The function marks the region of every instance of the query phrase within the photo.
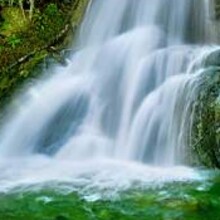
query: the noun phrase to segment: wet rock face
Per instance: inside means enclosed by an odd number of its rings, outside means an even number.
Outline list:
[[[216,14],[215,12],[215,18],[218,19],[220,18],[220,0],[214,0],[215,10]]]
[[[220,68],[220,51],[216,51],[216,52],[211,53],[206,59],[204,62],[204,66],[207,68],[212,67],[210,68],[217,67],[215,68]]]
[[[201,88],[196,102],[194,108],[195,112],[191,147],[193,150],[195,157],[193,162],[197,164],[204,165],[208,167],[215,167],[220,168],[220,98],[219,100],[220,92],[220,78],[219,59],[217,59],[220,53],[216,53],[206,59],[205,65],[209,67],[202,77],[201,82]]]
[[[217,145],[220,149],[220,96],[219,96],[216,101],[216,108],[215,115],[217,128],[216,133]]]

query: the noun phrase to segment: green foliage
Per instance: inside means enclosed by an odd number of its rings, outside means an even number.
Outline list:
[[[32,28],[32,32],[35,32],[35,34],[39,40],[43,42],[47,42],[49,38],[50,39],[53,39],[59,32],[64,27],[65,23],[65,15],[61,13],[58,9],[57,5],[53,4],[49,4],[42,12],[38,10],[36,10],[34,16],[33,15]]]
[[[4,48],[4,46],[2,45],[0,45],[0,54],[1,52]]]
[[[8,6],[9,1],[0,0],[0,5],[4,6],[0,13],[0,65],[0,99],[1,111],[6,102],[8,103],[12,95],[21,87],[23,83],[36,77],[40,74],[42,69],[40,63],[44,62],[45,58],[51,55],[51,51],[42,50],[46,45],[50,45],[52,41],[55,43],[51,44],[58,50],[63,48],[69,44],[68,39],[61,39],[60,42],[54,41],[56,37],[68,22],[70,25],[70,17],[74,17],[72,21],[74,23],[79,23],[87,4],[87,0],[73,0],[69,3],[65,4],[60,0],[35,1],[35,8],[31,22],[28,18],[28,8],[24,15],[21,9],[17,4],[19,2],[15,0],[13,6]],[[34,55],[30,57],[21,64],[13,66],[20,59],[33,52],[37,51]],[[72,43],[72,33],[69,35]],[[81,3],[77,5],[79,1]]]
[[[22,43],[22,39],[20,38],[18,37],[20,36],[14,35],[10,36],[7,38],[7,42],[13,49],[17,48],[15,47],[19,45]]]
[[[10,0],[0,0],[0,5],[2,6],[6,6],[10,5]]]
[[[10,36],[13,34],[19,33],[19,32],[27,30],[29,26],[29,22],[25,19],[20,9],[15,7],[7,7],[2,10],[2,16],[4,21],[1,26],[0,30],[0,34],[4,35],[6,37]]]
[[[57,5],[53,3],[52,3],[48,5],[47,6],[44,12],[47,16],[51,17],[52,16],[59,14],[59,11]]]

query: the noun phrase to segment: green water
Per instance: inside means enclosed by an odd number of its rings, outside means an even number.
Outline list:
[[[80,189],[78,192],[70,192],[56,187],[51,183],[47,186],[38,189],[30,187],[23,190],[19,189],[6,193],[1,193],[0,200],[0,220],[152,220],[220,220],[220,177],[213,177],[208,180],[195,182],[185,182],[171,183],[161,186],[131,189],[112,196],[104,196],[105,190],[102,192],[94,191],[94,195],[92,194],[85,196],[81,195]]]

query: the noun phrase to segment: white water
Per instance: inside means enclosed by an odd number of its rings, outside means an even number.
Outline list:
[[[191,104],[195,100],[199,84],[199,75],[203,73],[202,60],[215,49],[203,47],[213,41],[213,36],[209,18],[209,0],[119,0],[93,0],[89,7],[80,31],[76,47],[79,51],[72,55],[67,67],[55,67],[52,77],[41,80],[27,91],[18,102],[18,107],[2,129],[0,144],[0,155],[8,161],[2,170],[1,185],[6,186],[11,184],[54,179],[61,180],[71,176],[77,179],[76,171],[84,173],[84,164],[94,172],[104,174],[105,178],[114,177],[117,172],[122,175],[124,181],[137,178],[146,180],[164,179],[168,180],[175,179],[181,180],[191,178],[193,171],[189,169],[178,167],[170,169],[154,168],[148,166],[169,166],[184,165],[186,160],[187,146],[193,114]],[[44,153],[52,155],[49,165],[39,158],[34,160],[34,155]],[[119,162],[112,162],[112,168],[109,170],[109,159]],[[116,174],[115,183],[120,182],[120,178]],[[134,165],[135,162],[149,165]],[[39,176],[39,168],[44,170]],[[20,170],[18,163],[23,163]],[[107,161],[102,164],[98,161]],[[43,168],[39,163],[45,164]]]

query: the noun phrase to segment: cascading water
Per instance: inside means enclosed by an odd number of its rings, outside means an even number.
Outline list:
[[[209,53],[210,49],[204,49],[200,46],[213,42],[213,36],[208,19],[210,2],[206,0],[122,0],[92,0],[90,4],[79,33],[78,42],[75,47],[79,50],[72,55],[67,67],[56,67],[52,77],[42,80],[24,94],[13,117],[3,126],[0,143],[0,155],[4,158],[30,158],[34,155],[39,153],[52,155],[53,161],[62,160],[81,163],[91,160],[102,160],[111,159],[119,161],[135,161],[157,166],[166,165],[179,165],[185,163],[186,151],[192,116],[191,104],[195,99],[198,86],[199,76],[202,71],[201,64],[204,56]]]

